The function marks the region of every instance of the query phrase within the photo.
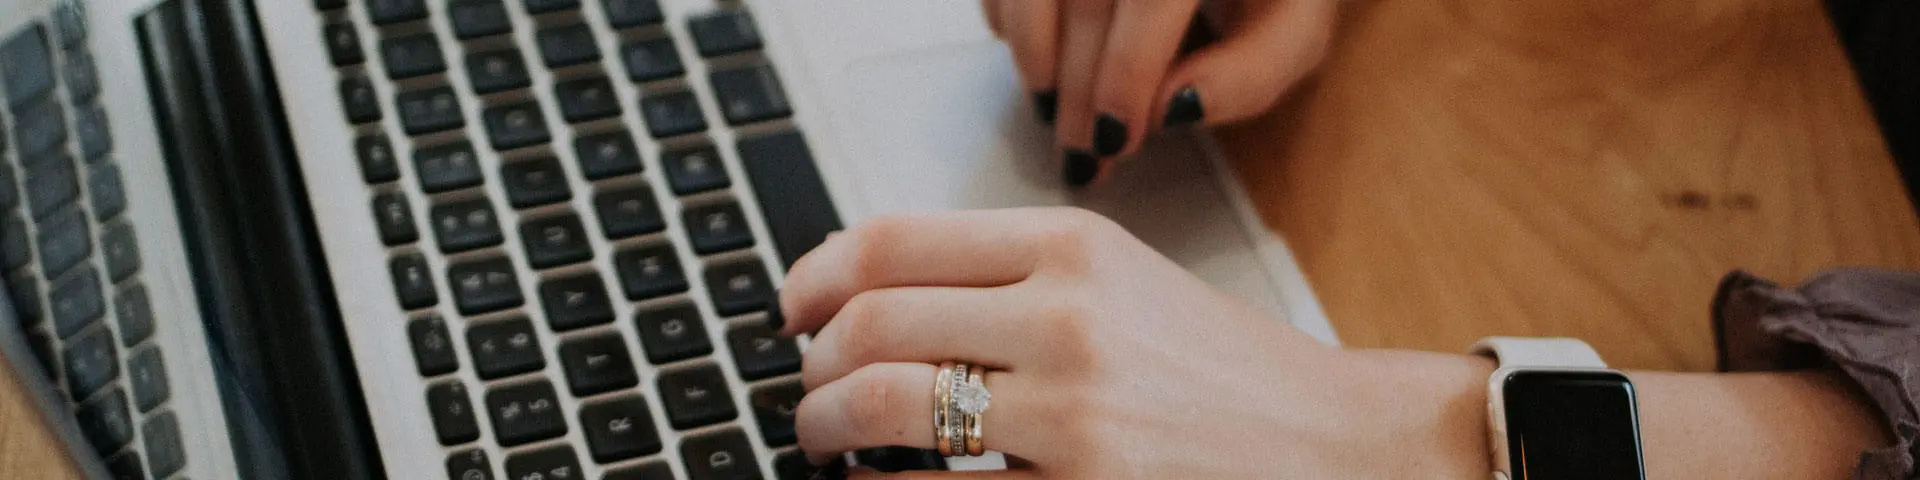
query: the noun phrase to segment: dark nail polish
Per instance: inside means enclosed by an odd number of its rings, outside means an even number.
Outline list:
[[[1064,158],[1063,173],[1063,178],[1066,184],[1073,187],[1081,187],[1090,183],[1099,174],[1099,159],[1088,152],[1075,150],[1067,152]]]
[[[1094,132],[1095,150],[1100,157],[1108,157],[1118,154],[1126,145],[1128,141],[1128,129],[1127,124],[1110,114],[1102,113],[1097,119]]]
[[[766,312],[768,326],[777,332],[784,327],[785,321],[780,300],[780,292],[774,289],[771,300]]]
[[[1164,123],[1168,127],[1180,126],[1201,121],[1204,117],[1204,110],[1197,90],[1189,86],[1178,91],[1170,100]]]
[[[1053,125],[1057,117],[1058,99],[1057,91],[1053,90],[1046,90],[1048,91],[1037,92],[1032,95],[1032,101],[1038,117],[1044,124]]]

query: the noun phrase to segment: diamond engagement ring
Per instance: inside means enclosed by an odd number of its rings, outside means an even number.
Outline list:
[[[944,456],[979,456],[985,451],[981,428],[981,417],[990,404],[991,395],[983,385],[984,368],[956,362],[942,362],[935,379],[933,421],[936,449]]]
[[[958,390],[952,393],[956,409],[964,415],[965,433],[965,453],[969,456],[979,456],[984,454],[985,450],[982,433],[983,413],[990,406],[991,394],[984,386],[983,381],[986,369],[977,367],[970,370],[965,383],[958,386]]]

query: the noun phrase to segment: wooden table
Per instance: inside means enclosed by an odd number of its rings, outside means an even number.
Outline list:
[[[1286,236],[1345,342],[1353,346],[1457,351],[1484,334],[1571,335],[1587,339],[1617,366],[1708,371],[1714,364],[1706,309],[1718,277],[1742,267],[1787,282],[1833,264],[1920,268],[1920,228],[1817,0],[1539,0],[1496,2],[1464,0],[1386,0],[1352,3],[1319,80],[1265,119],[1221,132],[1268,223]],[[57,478],[71,471],[4,369],[0,369],[0,478]]]

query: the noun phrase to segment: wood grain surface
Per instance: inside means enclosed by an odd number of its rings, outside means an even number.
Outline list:
[[[1351,3],[1318,81],[1294,92],[1289,104],[1264,119],[1221,132],[1266,221],[1287,239],[1341,337],[1348,345],[1458,351],[1485,335],[1564,335],[1587,339],[1616,367],[1701,371],[1715,368],[1708,307],[1719,278],[1733,268],[1792,283],[1823,268],[1847,264],[1920,269],[1920,227],[1818,0],[1536,0],[1505,2],[1458,0],[1384,0]]]

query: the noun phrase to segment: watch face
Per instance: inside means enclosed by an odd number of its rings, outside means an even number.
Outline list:
[[[1510,460],[1510,478],[1514,480],[1615,480],[1644,478],[1633,386],[1625,376],[1616,372],[1518,371],[1506,377],[1503,389]]]

